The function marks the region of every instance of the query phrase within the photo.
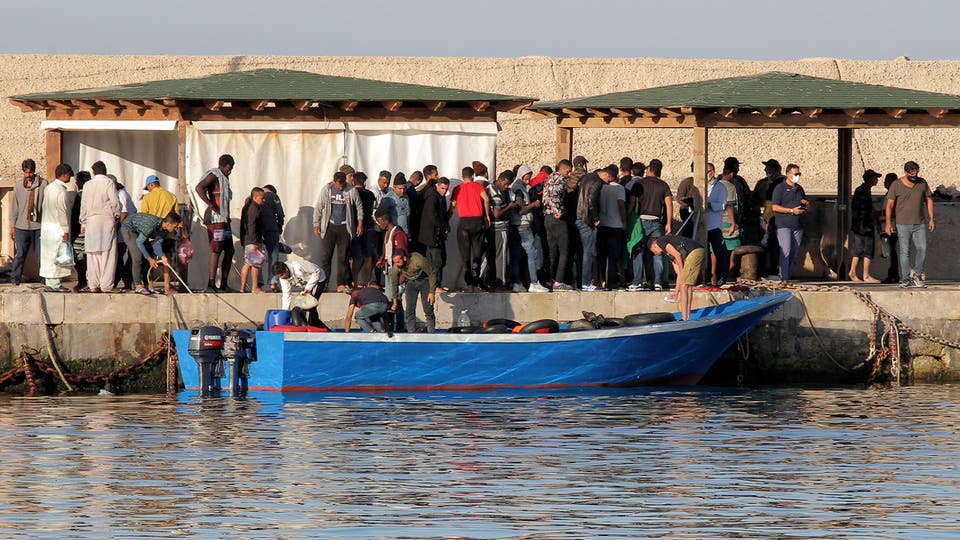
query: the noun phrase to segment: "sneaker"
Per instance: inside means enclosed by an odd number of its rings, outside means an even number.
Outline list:
[[[651,286],[650,283],[647,283],[645,282],[640,285],[640,290],[646,291],[651,290]]]
[[[660,284],[658,283],[653,286],[653,290],[659,292],[664,290],[664,287]]]
[[[635,284],[631,284],[627,286],[626,290],[629,292],[636,292],[641,290],[640,286]]]
[[[922,272],[917,276],[921,282],[925,282],[926,281],[926,277],[925,272]]]
[[[919,277],[915,277],[912,281],[911,287],[916,288],[926,288],[926,286],[923,280]]]
[[[559,283],[559,282],[554,284],[553,289],[554,292],[559,291],[570,291],[574,290],[570,285],[563,283]]]
[[[531,282],[527,292],[536,293],[540,293],[549,292],[549,289],[543,286],[538,282]]]
[[[526,290],[521,284],[517,283],[518,284],[514,284],[512,288],[512,292],[517,293],[527,292],[526,291]]]
[[[903,280],[899,283],[899,287],[902,288],[908,288],[912,286],[913,284],[913,280],[909,278]]]
[[[591,284],[587,284],[582,287],[581,290],[585,292],[592,292],[596,290],[597,288],[595,285]]]

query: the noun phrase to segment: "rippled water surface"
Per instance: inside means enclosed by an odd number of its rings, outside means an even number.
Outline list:
[[[885,389],[768,389],[764,390],[658,389],[600,392],[379,395],[296,395],[256,394],[245,400],[153,397],[0,398],[0,538],[181,538],[558,538],[621,537],[960,538],[960,386],[943,385]]]

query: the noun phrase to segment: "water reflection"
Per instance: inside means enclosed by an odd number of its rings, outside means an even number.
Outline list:
[[[298,395],[256,394],[245,400],[202,400],[187,394],[171,401],[161,396],[0,399],[0,514],[0,536],[21,538],[162,537],[368,538],[375,537],[563,538],[606,537],[950,537],[960,521],[959,473],[954,461],[960,446],[960,386],[945,385],[886,390],[840,389],[776,389],[752,391],[662,389],[549,393],[345,395]]]

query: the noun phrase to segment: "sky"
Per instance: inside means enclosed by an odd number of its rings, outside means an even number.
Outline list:
[[[956,39],[960,3],[955,0],[686,0],[474,0],[266,0],[139,0],[50,0],[42,3],[14,2],[4,6],[5,24],[0,36],[0,53],[171,55],[293,55],[297,56],[642,57],[786,60],[816,57],[889,60],[905,55],[913,60],[960,60],[960,39]]]

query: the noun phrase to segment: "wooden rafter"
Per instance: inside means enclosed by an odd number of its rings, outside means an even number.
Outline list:
[[[802,113],[809,118],[814,119],[818,118],[822,114],[823,110],[822,108],[801,108]]]
[[[269,102],[268,100],[255,100],[250,102],[250,108],[255,111],[260,112],[264,110],[267,106]]]
[[[71,104],[75,107],[79,109],[91,110],[97,107],[96,105],[86,100],[70,100]]]
[[[863,116],[866,111],[864,108],[852,108],[850,109],[844,109],[844,113],[848,116],[854,119],[857,119]]]
[[[57,100],[47,100],[48,108],[52,108],[60,110],[64,110],[73,109],[74,107],[71,103],[67,101]]]
[[[168,107],[160,101],[148,99],[143,99],[143,103],[147,108],[154,109],[164,109]]]
[[[29,112],[43,110],[46,108],[41,104],[36,102],[30,101],[26,101],[11,99],[10,102],[20,108],[22,112]]]
[[[640,108],[636,108],[635,111],[639,114],[646,118],[652,118],[661,116],[660,109]]]
[[[695,114],[694,108],[692,107],[680,107],[679,110],[682,115],[691,115]]]
[[[164,99],[160,100],[164,107],[176,107],[177,105],[177,100],[164,98]]]
[[[98,99],[94,101],[98,107],[103,109],[112,110],[116,110],[121,108],[119,101],[113,100],[102,100]]]
[[[928,114],[934,117],[939,119],[944,117],[949,111],[949,109],[940,108],[938,109],[927,109]]]
[[[448,104],[444,101],[424,101],[423,103],[426,108],[431,111],[436,112],[441,110]]]
[[[627,117],[634,116],[635,112],[625,109],[621,108],[611,107],[610,109],[611,113],[619,117]]]
[[[224,102],[223,100],[204,100],[204,105],[208,110],[213,111],[218,111],[223,108]]]
[[[606,112],[601,109],[593,108],[585,108],[586,112],[596,117],[605,118],[611,116],[609,112]]]
[[[738,109],[733,107],[728,107],[726,108],[721,108],[717,110],[718,114],[719,114],[725,118],[731,118],[735,114],[736,114]]]
[[[562,111],[565,115],[576,118],[580,118],[586,116],[585,114],[575,109],[567,108],[563,108]]]
[[[490,105],[490,101],[467,101],[468,105],[476,112],[483,112],[488,109]]]
[[[385,109],[391,112],[395,112],[400,109],[403,105],[403,101],[385,101],[381,103]],[[346,102],[341,105],[342,110]],[[343,109],[345,110],[353,110],[351,109]],[[351,103],[357,103],[355,102],[348,102]]]
[[[311,104],[312,104],[311,100],[293,100],[291,103],[296,110],[303,112],[310,108]]]
[[[675,118],[683,115],[679,110],[675,110],[671,108],[660,108],[659,111],[660,115],[669,118]]]
[[[762,115],[768,118],[775,118],[779,115],[782,110],[781,108],[758,108],[758,109]]]
[[[342,111],[349,112],[354,111],[359,104],[359,101],[345,101],[339,103],[338,106]],[[395,108],[389,108],[385,102],[384,107],[389,110],[394,111],[398,109],[402,104],[402,100],[397,102],[387,102],[390,103],[396,103]]]
[[[893,118],[898,119],[902,119],[907,112],[907,109],[901,108],[897,109],[883,109],[887,114]]]

